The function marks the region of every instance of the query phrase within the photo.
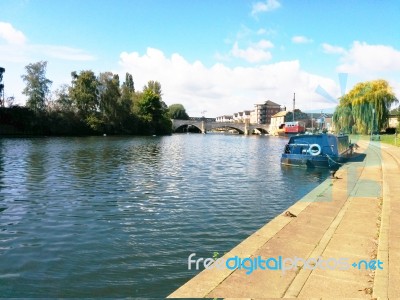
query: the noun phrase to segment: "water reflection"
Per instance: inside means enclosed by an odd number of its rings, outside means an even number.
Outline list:
[[[7,139],[1,141],[0,174],[0,208],[4,203],[9,209],[0,212],[0,249],[2,257],[0,268],[11,276],[2,278],[0,294],[6,297],[83,297],[89,296],[116,297],[136,296],[151,297],[164,297],[195,274],[185,264],[188,254],[209,255],[214,251],[227,251],[308,192],[329,174],[309,172],[303,169],[283,169],[279,163],[280,152],[287,140],[270,137],[251,137],[211,135],[177,135],[166,137],[117,138],[111,137],[36,139]],[[11,274],[19,274],[17,280]]]

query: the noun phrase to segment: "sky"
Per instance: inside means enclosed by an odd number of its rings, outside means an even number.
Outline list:
[[[399,28],[400,1],[362,0],[260,0],[83,0],[0,0],[0,67],[7,69],[4,75],[5,97],[14,96],[17,104],[24,104],[26,99],[22,92],[25,85],[21,77],[25,72],[25,65],[39,61],[47,61],[47,77],[54,82],[51,88],[54,92],[64,84],[70,84],[72,71],[93,70],[96,74],[109,71],[119,74],[122,82],[127,71],[133,75],[136,90],[141,90],[150,79],[161,82],[164,102],[168,105],[182,103],[190,116],[216,117],[244,110],[252,110],[254,105],[270,100],[291,109],[295,92],[296,107],[304,111],[332,111],[337,104],[340,96],[347,92],[358,82],[379,79],[387,80],[398,98],[400,98],[400,32]]]

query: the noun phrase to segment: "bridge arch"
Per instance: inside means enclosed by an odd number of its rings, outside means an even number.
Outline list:
[[[183,132],[189,132],[190,127],[192,127],[198,129],[194,131],[201,133],[202,131],[200,127],[198,125],[194,124],[189,124],[189,123],[187,124],[182,124],[174,128],[173,127],[173,132],[176,133],[178,133],[182,131]],[[187,130],[186,131],[182,129],[187,128]]]
[[[260,127],[254,127],[253,131],[254,130],[257,130],[261,133],[265,134],[269,134],[269,131],[267,129]]]
[[[220,125],[222,126],[215,125],[217,126],[213,126],[209,129],[211,130],[220,129],[218,128],[229,130],[235,130],[240,134],[244,134],[244,131],[241,129],[237,127],[230,125]]]

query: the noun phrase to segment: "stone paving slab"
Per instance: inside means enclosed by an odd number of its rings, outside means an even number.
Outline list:
[[[328,277],[312,274],[311,279],[313,284],[307,284],[303,287],[302,291],[299,296],[299,298],[307,298],[312,297],[323,294],[330,297],[339,298],[349,298],[349,294],[351,294],[353,298],[361,298],[363,297],[368,299],[371,297],[364,290],[360,289],[360,285],[358,281],[348,280],[339,277],[339,278]]]
[[[377,273],[374,282],[373,297],[382,299],[391,298],[400,298],[400,269],[396,267],[400,265],[400,252],[398,246],[400,222],[398,221],[400,214],[400,187],[399,182],[400,176],[400,148],[387,145],[380,147],[381,145],[374,143],[372,147],[377,151],[381,153],[382,158],[383,180],[383,199],[381,225],[378,250],[378,259],[382,260],[387,268],[382,272]]]
[[[267,224],[224,256],[228,258],[237,255],[242,258],[259,256],[265,259],[276,256],[314,258],[319,256],[323,259],[346,257],[350,261],[369,260],[377,255],[384,263],[384,272],[353,268],[346,271],[334,270],[308,269],[300,262],[291,270],[285,272],[268,270],[255,270],[248,276],[244,270],[204,270],[168,297],[175,298],[209,297],[214,298],[244,298],[261,299],[288,297],[326,299],[339,297],[343,298],[400,297],[400,257],[400,201],[394,201],[394,193],[399,194],[400,189],[397,183],[400,173],[399,167],[393,166],[393,156],[389,156],[381,149],[362,141],[357,141],[361,147],[358,151],[367,153],[364,161],[351,163],[341,168],[336,174],[340,179],[333,180],[329,179],[288,209],[298,217],[290,218],[280,215]],[[395,155],[400,158],[400,151],[396,150]],[[390,218],[391,213],[397,216]]]

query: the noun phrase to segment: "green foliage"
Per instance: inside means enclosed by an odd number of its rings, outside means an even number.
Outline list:
[[[147,85],[144,86],[143,91],[144,92],[148,91],[152,91],[152,92],[160,97],[160,100],[162,97],[161,84],[157,81],[148,81]]]
[[[351,105],[339,105],[336,109],[333,115],[333,121],[335,124],[335,126],[338,131],[342,131],[348,133],[353,133],[354,120],[353,117],[352,112]]]
[[[151,89],[145,87],[143,92],[138,100],[137,105],[137,112],[140,119],[146,124],[148,129],[148,133],[155,134],[165,134],[171,132],[172,125],[167,112],[168,112],[166,104],[162,101],[160,95],[156,93]]]
[[[121,96],[120,87],[119,77],[116,73],[115,75],[110,72],[101,73],[99,77],[99,95],[100,99],[99,106],[100,111],[103,117],[103,121],[111,126],[115,127],[118,121],[120,110],[121,112],[121,104],[119,100]]]
[[[126,89],[129,93],[133,93],[135,92],[133,78],[131,74],[127,72],[125,77],[125,81],[123,85],[123,89],[126,88]]]
[[[69,90],[69,94],[74,104],[77,108],[81,116],[86,119],[87,118],[95,113],[99,107],[99,103],[98,90],[99,83],[93,71],[87,70],[89,71],[81,71],[78,76],[75,71],[71,73],[72,79],[72,86]]]
[[[90,128],[95,131],[101,131],[101,128],[102,130],[104,124],[101,118],[98,114],[93,114],[88,116],[87,115],[86,121]]]
[[[173,104],[168,107],[168,114],[170,119],[187,120],[189,119],[189,117],[183,105],[181,104]]]
[[[46,97],[49,93],[49,89],[52,81],[46,78],[46,73],[47,61],[41,61],[34,63],[28,64],[25,68],[27,74],[21,76],[26,85],[26,86],[22,92],[24,94],[28,97],[27,103],[27,107],[31,108],[34,112],[44,111],[46,104]]]
[[[132,74],[126,73],[125,82],[121,85],[118,75],[110,72],[100,73],[97,77],[93,71],[87,70],[71,73],[72,81],[71,86],[64,85],[55,91],[51,100],[46,103],[46,99],[51,81],[45,78],[46,61],[33,64],[26,66],[27,74],[22,76],[27,85],[23,92],[28,96],[28,107],[13,107],[0,109],[0,129],[7,134],[23,135],[72,135],[113,134],[170,134],[172,130],[172,125],[168,115],[168,108],[161,98],[161,84],[156,81],[149,81],[142,92],[135,92]]]
[[[295,121],[299,121],[300,120],[305,121],[309,119],[309,115],[308,117],[307,113],[301,112],[301,110],[297,109],[295,109],[294,116]],[[287,113],[284,119],[286,123],[287,122],[292,122],[293,120],[293,112],[291,111]]]
[[[54,110],[59,111],[70,111],[74,110],[73,102],[69,95],[68,87],[69,86],[64,84],[58,89],[55,92]]]
[[[124,119],[128,118],[132,113],[134,103],[135,92],[133,79],[131,74],[127,73],[126,74],[125,82],[122,85],[121,91],[121,95],[119,100],[120,110],[120,116],[123,120]]]
[[[11,127],[18,131],[24,132],[29,130],[31,123],[35,116],[34,112],[30,108],[26,107],[14,106],[9,108],[0,107],[0,117],[1,125]]]
[[[333,116],[333,120],[337,131],[343,131],[349,133],[359,133],[366,134],[372,131],[379,131],[387,126],[389,111],[392,104],[398,102],[391,88],[385,80],[376,80],[359,83],[347,94],[340,98],[340,103]]]

